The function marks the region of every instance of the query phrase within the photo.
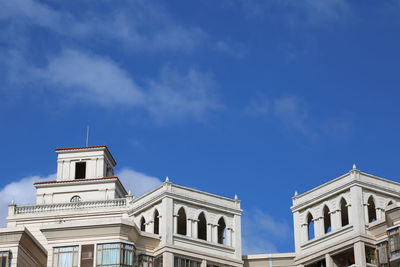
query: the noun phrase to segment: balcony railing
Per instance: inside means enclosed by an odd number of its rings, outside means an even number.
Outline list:
[[[93,209],[102,208],[122,207],[126,207],[127,203],[125,198],[121,199],[104,200],[96,201],[75,202],[67,203],[63,203],[43,205],[19,206],[14,206],[14,214],[23,214],[44,213],[71,210]]]

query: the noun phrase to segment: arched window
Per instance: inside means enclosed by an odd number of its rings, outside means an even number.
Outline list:
[[[388,206],[393,204],[393,202],[394,201],[390,200],[387,205]]]
[[[373,197],[371,195],[368,200],[368,219],[369,223],[373,222],[377,220],[376,211],[376,209]]]
[[[159,234],[159,213],[157,209],[156,209],[154,213],[154,234]]]
[[[341,218],[341,225],[342,227],[348,225],[349,223],[348,209],[346,200],[343,197],[340,202]]]
[[[77,195],[73,196],[70,200],[70,202],[81,202],[81,197]]]
[[[142,231],[146,231],[146,221],[144,217],[142,217],[140,223],[140,230]]]
[[[186,215],[185,211],[183,207],[181,207],[178,212],[178,218],[177,233],[182,235],[186,235],[187,233],[187,222]]]
[[[207,240],[207,224],[205,216],[203,212],[201,212],[198,217],[197,231],[198,235],[198,239]]]
[[[314,239],[315,235],[314,230],[314,224],[313,217],[310,212],[307,216],[307,234],[308,240],[310,240]]]
[[[224,220],[223,217],[221,217],[218,222],[218,243],[220,244],[224,244],[225,235],[226,225]]]
[[[324,233],[328,233],[331,232],[332,228],[331,230],[331,218],[329,208],[326,206],[325,205],[323,210],[324,224]]]

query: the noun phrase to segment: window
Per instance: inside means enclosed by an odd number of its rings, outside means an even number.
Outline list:
[[[142,217],[140,223],[140,230],[142,231],[146,231],[146,222],[144,217]]]
[[[94,245],[92,244],[90,245],[82,245],[81,252],[81,262],[80,267],[93,267],[94,257]]]
[[[154,267],[163,267],[163,256],[161,255],[159,256],[157,256],[154,261],[155,265]]]
[[[218,222],[218,243],[220,244],[224,244],[225,234],[226,227],[225,220],[221,217]]]
[[[97,252],[96,267],[134,267],[135,250],[133,245],[121,243],[113,243],[111,244],[101,244],[97,245]]]
[[[0,251],[0,267],[8,267],[10,264],[10,252],[8,251]]]
[[[326,206],[325,205],[323,210],[324,224],[324,233],[328,233],[331,232],[331,218],[329,208]]]
[[[140,254],[138,258],[139,266],[140,267],[153,267],[154,259],[152,256],[148,256],[148,255],[141,254],[141,256]]]
[[[202,262],[192,260],[179,257],[174,257],[174,267],[200,267],[201,263]]]
[[[72,197],[70,201],[71,202],[81,202],[81,200],[80,196],[76,195]]]
[[[308,240],[310,240],[314,239],[315,235],[314,230],[314,224],[313,217],[310,212],[307,216],[307,234]]]
[[[181,207],[178,212],[178,218],[177,233],[182,235],[186,235],[187,233],[187,229],[186,221],[187,223],[186,215],[185,211],[183,207]]]
[[[159,234],[159,213],[157,209],[156,209],[154,213],[154,234]]]
[[[203,212],[201,212],[198,217],[197,231],[198,235],[198,239],[207,240],[207,224],[205,216]]]
[[[340,202],[341,218],[341,223],[342,227],[348,225],[349,223],[348,209],[346,201],[343,197]]]
[[[78,267],[78,263],[79,255],[78,256],[79,247],[77,246],[73,246],[71,247],[62,247],[54,248],[53,252],[53,267]]]
[[[86,177],[86,162],[76,162],[75,165],[75,179],[85,179]]]
[[[376,209],[373,197],[371,195],[368,200],[368,217],[369,223],[373,222],[377,220],[376,213]]]
[[[377,251],[376,256],[377,254],[378,263],[380,267],[389,267],[389,262],[388,249],[388,245],[386,241],[377,245]]]

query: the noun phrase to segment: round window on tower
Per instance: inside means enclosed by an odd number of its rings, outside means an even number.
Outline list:
[[[73,196],[70,201],[71,202],[81,202],[81,197],[77,195],[75,196]]]

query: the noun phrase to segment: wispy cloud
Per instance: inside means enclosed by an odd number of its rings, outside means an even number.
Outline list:
[[[31,205],[36,203],[36,191],[34,185],[35,182],[53,180],[56,176],[56,174],[52,174],[44,177],[38,176],[29,176],[8,184],[3,187],[0,192],[1,199],[0,200],[0,226],[5,225],[6,219],[8,212],[8,205],[12,200],[19,205]]]
[[[289,238],[291,233],[287,222],[283,220],[278,220],[274,218],[268,214],[258,209],[247,210],[242,219],[243,223],[243,248],[244,254],[271,253],[277,252],[277,248],[274,240],[278,239],[282,239]]]
[[[285,95],[287,96],[275,97],[260,96],[256,99],[251,100],[244,110],[246,114],[254,116],[260,116],[271,119],[281,124],[284,128],[301,134],[311,140],[317,140],[323,136],[338,137],[345,137],[352,133],[353,128],[351,123],[352,119],[352,115],[345,116],[338,114],[335,116],[326,118],[322,118],[319,116],[311,115],[313,114],[310,110],[310,106],[301,98],[295,95]]]
[[[292,95],[280,97],[275,98],[259,97],[258,99],[250,101],[245,111],[249,114],[260,115],[272,117],[276,119],[282,123],[286,128],[295,130],[295,131],[299,132],[305,136],[313,139],[318,137],[318,133],[315,131],[311,125],[308,109],[305,103],[301,99],[296,96]]]
[[[162,183],[160,179],[146,174],[141,172],[139,172],[129,168],[124,168],[117,173],[117,174],[124,186],[125,186],[126,190],[130,190],[134,197],[138,197],[146,193],[160,185]]]
[[[350,12],[350,4],[345,0],[327,0],[323,1],[317,0],[273,0],[269,1],[257,0],[237,0],[236,2],[243,10],[247,17],[252,18],[263,18],[265,17],[270,18],[278,15],[286,20],[286,23],[291,25],[300,24],[323,24],[333,22],[339,22],[347,17]]]
[[[33,68],[31,72],[34,80],[49,84],[49,89],[66,99],[71,99],[75,102],[93,103],[103,107],[112,107],[136,108],[146,111],[158,122],[184,119],[190,117],[200,119],[210,111],[220,107],[216,94],[216,87],[212,75],[194,69],[182,74],[170,67],[163,67],[159,78],[151,79],[139,86],[129,74],[117,63],[111,59],[76,50],[67,49],[50,59],[46,67],[42,68]]]
[[[83,5],[79,10],[81,14],[75,14],[59,5],[57,9],[51,6],[50,3],[45,3],[38,0],[15,0],[13,1],[0,1],[0,20],[1,20],[27,27],[40,27],[60,36],[76,39],[96,38],[101,37],[101,42],[108,42],[114,46],[121,44],[127,49],[135,51],[147,51],[170,50],[189,51],[202,44],[207,38],[207,34],[201,29],[197,27],[185,26],[176,23],[168,11],[162,5],[139,0],[117,2],[101,1],[96,2],[99,8],[94,12],[84,7],[93,5]]]

